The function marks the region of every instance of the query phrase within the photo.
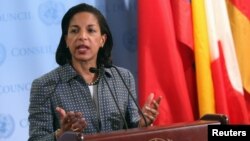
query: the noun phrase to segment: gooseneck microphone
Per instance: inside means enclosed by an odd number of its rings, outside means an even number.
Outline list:
[[[120,108],[114,95],[110,87],[110,86],[107,81],[105,77],[106,76],[103,77],[105,82],[107,85],[110,92],[115,103],[121,117],[125,125],[125,129],[128,129],[128,127],[125,117],[122,113]],[[91,67],[89,70],[91,73],[99,73],[100,70],[96,68]]]
[[[127,90],[129,95],[131,96],[133,101],[138,109],[138,110],[142,117],[147,128],[148,125],[146,119],[146,118],[143,113],[138,104],[137,103],[137,102],[132,94],[130,90],[126,84],[124,79],[121,74],[119,70],[116,66],[112,65],[110,65],[106,67],[109,68],[113,67],[117,72],[123,83]],[[96,68],[90,68],[89,71],[93,73],[97,73],[99,70]],[[108,87],[110,87],[109,84]]]
[[[99,69],[92,67],[90,67],[89,70],[91,73],[99,73]]]
[[[133,101],[137,107],[139,112],[141,115],[145,123],[146,127],[148,126],[146,119],[146,118],[143,113],[139,106],[138,106],[137,102],[132,94],[130,90],[126,84],[124,79],[121,74],[119,70],[116,66],[112,65],[110,67],[116,68],[115,69],[120,77],[129,94],[132,98],[133,100]]]

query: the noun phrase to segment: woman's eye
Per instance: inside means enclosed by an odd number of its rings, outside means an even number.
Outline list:
[[[96,31],[93,29],[88,29],[88,32],[92,33]]]
[[[71,28],[70,33],[77,33],[78,31],[78,29],[72,29]]]

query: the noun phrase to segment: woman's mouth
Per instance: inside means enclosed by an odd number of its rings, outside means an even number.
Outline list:
[[[77,47],[77,50],[81,53],[85,53],[89,48],[90,47],[83,45],[81,45]]]

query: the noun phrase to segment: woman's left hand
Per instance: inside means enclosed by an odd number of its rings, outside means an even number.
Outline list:
[[[56,110],[60,116],[60,128],[56,133],[56,138],[59,138],[64,132],[69,131],[77,132],[81,132],[87,127],[87,123],[85,119],[84,117],[83,119],[83,114],[80,112],[74,112],[72,111],[66,112],[63,108],[57,107]]]
[[[139,127],[144,127],[150,125],[154,122],[157,117],[159,113],[158,109],[159,107],[160,102],[162,98],[161,96],[156,99],[154,99],[154,93],[150,93],[150,94],[147,99],[147,100],[144,105],[142,109],[143,114],[146,119],[146,124],[144,119],[141,115],[141,118],[139,122]]]

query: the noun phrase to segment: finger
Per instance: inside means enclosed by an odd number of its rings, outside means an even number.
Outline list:
[[[157,110],[152,108],[146,107],[147,113],[151,115],[156,115],[154,116],[158,115],[158,111]]]
[[[155,117],[151,115],[147,114],[149,113],[144,113],[144,114],[147,119],[147,124],[151,124],[155,119]]]
[[[160,101],[158,98],[157,100],[153,100],[152,104],[153,102],[152,106],[153,104],[152,108],[158,110],[159,105],[159,101]]]
[[[79,119],[83,118],[83,114],[80,112],[75,112],[75,114],[76,118],[80,118]]]
[[[75,132],[80,132],[82,131],[78,128],[72,128],[71,130]]]
[[[87,127],[87,123],[85,119],[86,118],[81,118],[83,119],[79,120],[79,124],[81,127],[81,131],[82,131]]]
[[[87,124],[86,123],[85,119],[83,117],[82,119],[78,119],[77,122],[76,121],[73,125],[72,123],[71,130],[74,131],[83,131],[83,129],[85,129]]]
[[[80,126],[79,125],[75,123],[76,124],[72,124],[70,128],[70,130],[76,132],[74,131],[79,131],[80,130]]]
[[[69,112],[68,117],[69,115],[70,120],[72,120],[72,123],[75,123],[83,119],[82,113],[80,112]]]
[[[75,120],[75,116],[74,112],[66,112],[65,118],[62,120],[62,127],[66,130],[70,129],[70,128],[72,124],[73,123],[74,123],[76,119]]]
[[[70,111],[66,113],[69,118],[71,118],[75,117],[75,112],[71,111]]]
[[[159,105],[154,99],[152,108],[156,110],[158,110]]]
[[[160,104],[162,97],[163,96],[159,96],[156,100],[157,103]]]
[[[66,112],[63,108],[59,107],[56,107],[56,110],[60,117],[60,119],[62,119],[66,117]]]
[[[63,131],[69,131],[72,125],[71,121],[65,118],[64,122],[62,123],[61,128]]]
[[[150,93],[144,105],[147,106],[149,106],[151,103],[154,97],[154,93]]]
[[[78,117],[79,126],[80,124],[83,128],[83,129],[87,127],[87,123],[85,119],[84,117],[83,119],[83,114],[81,112],[77,112],[76,115],[77,119]]]
[[[153,102],[153,106],[152,107],[157,110],[158,110],[158,108],[162,98],[160,95],[156,100],[153,100],[152,104]]]
[[[67,112],[67,123],[73,124],[73,123],[77,122],[77,118],[75,112],[71,111],[69,112]]]

